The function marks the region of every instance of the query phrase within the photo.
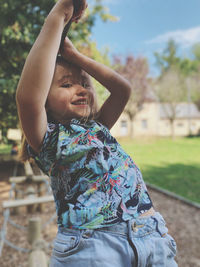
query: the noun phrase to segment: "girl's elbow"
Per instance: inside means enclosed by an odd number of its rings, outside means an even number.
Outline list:
[[[130,82],[128,80],[126,83],[126,93],[128,98],[130,98],[132,91],[132,87]]]
[[[16,103],[18,107],[20,106],[22,97],[21,98],[21,94],[17,91],[16,90],[15,99]]]
[[[24,100],[25,96],[24,98],[25,94],[23,92],[22,88],[19,86],[18,87],[16,91],[15,99],[17,104],[19,105],[24,102]]]

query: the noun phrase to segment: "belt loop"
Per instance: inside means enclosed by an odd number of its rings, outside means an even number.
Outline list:
[[[133,267],[136,267],[134,266],[138,267],[138,253],[136,248],[132,240],[132,224],[135,222],[130,220],[128,221],[127,222],[128,232],[127,237],[129,244],[133,250],[135,256],[136,264],[136,266],[133,262]]]
[[[86,229],[82,231],[81,236],[86,239],[90,238],[93,234],[94,230],[90,229]]]

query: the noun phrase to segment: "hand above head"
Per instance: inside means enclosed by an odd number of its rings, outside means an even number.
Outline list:
[[[75,55],[79,53],[77,49],[75,48],[73,44],[68,37],[65,37],[64,41],[63,42],[62,48],[59,50],[61,51],[59,51],[63,58],[64,58],[68,61],[73,63],[74,58],[75,60]]]
[[[87,2],[85,1],[87,0],[73,0],[74,10],[73,16],[72,17],[72,21],[78,22],[78,21],[82,16],[85,10],[88,6]]]
[[[68,13],[65,14],[65,23],[66,23],[62,34],[60,46],[60,49],[62,49],[63,43],[66,36],[68,32],[72,22],[76,22],[77,23],[82,16],[84,12],[88,5],[87,6],[86,0],[73,0],[73,13],[71,13],[71,15]]]
[[[56,4],[52,10],[52,12],[55,12],[64,16],[65,20],[66,24],[67,23],[71,20],[73,23],[73,21],[78,22],[78,21],[82,16],[84,12],[84,11],[87,7],[87,5],[86,0],[59,0]]]

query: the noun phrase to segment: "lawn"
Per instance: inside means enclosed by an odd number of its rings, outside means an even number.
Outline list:
[[[200,138],[178,138],[174,140],[168,139],[147,139],[142,139],[130,140],[126,139],[118,139],[119,142],[125,150],[134,160],[141,170],[145,181],[153,184],[173,192],[186,198],[192,201],[199,202],[200,204]]]

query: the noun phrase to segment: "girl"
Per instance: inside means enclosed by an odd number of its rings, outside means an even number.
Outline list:
[[[58,216],[58,232],[54,244],[51,261],[51,266],[59,267],[64,266],[110,267],[149,266],[172,267],[177,265],[174,260],[176,245],[172,237],[168,235],[164,220],[159,213],[155,212],[139,169],[111,135],[109,130],[120,116],[129,98],[131,91],[131,86],[126,80],[109,68],[79,53],[67,37],[64,41],[61,56],[57,56],[64,27],[72,21],[78,21],[86,7],[85,0],[79,0],[79,8],[75,10],[72,0],[59,0],[48,16],[37,39],[28,56],[19,83],[16,96],[20,120],[27,144],[23,145],[23,158],[33,157],[38,165],[50,178]],[[109,90],[110,95],[98,111],[95,93],[89,75],[93,77]],[[78,0],[73,0],[76,5]],[[24,151],[28,151],[27,156]]]

